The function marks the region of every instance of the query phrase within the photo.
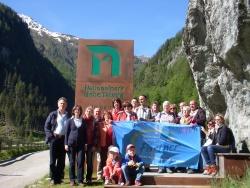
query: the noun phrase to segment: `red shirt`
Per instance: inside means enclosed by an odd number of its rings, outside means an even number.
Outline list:
[[[94,133],[95,129],[94,124],[94,117],[92,116],[88,118],[87,119],[86,115],[84,115],[83,118],[85,121],[87,125],[86,133],[87,135],[87,144],[93,145],[94,143]]]
[[[118,121],[118,118],[119,114],[123,112],[122,110],[112,109],[111,113],[112,115],[112,117],[114,121]]]
[[[120,121],[130,121],[128,120],[133,121],[134,121],[138,119],[137,116],[138,115],[134,112],[131,112],[130,115],[129,120],[127,119],[128,115],[124,110],[123,112],[119,114],[117,120]]]
[[[102,147],[110,147],[108,146],[112,145],[113,140],[112,137],[113,135],[112,126],[111,124],[107,124],[104,122],[100,124],[99,127],[100,137],[99,142],[99,146]]]

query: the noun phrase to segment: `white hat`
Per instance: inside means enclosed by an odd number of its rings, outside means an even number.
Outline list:
[[[113,146],[113,148],[112,146],[109,150],[110,152],[119,153],[119,151],[118,147]]]
[[[128,146],[127,144],[126,150],[128,150],[132,148],[136,148],[135,147],[133,144],[129,144]]]

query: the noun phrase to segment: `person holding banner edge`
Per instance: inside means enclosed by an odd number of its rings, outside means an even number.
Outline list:
[[[136,113],[132,111],[132,104],[130,102],[126,101],[125,101],[122,106],[123,106],[123,110],[124,109],[122,113],[119,114],[117,120],[120,121],[133,121],[137,120],[137,115]]]
[[[139,103],[140,105],[136,108],[136,112],[138,119],[138,120],[143,121],[152,121],[152,117],[150,108],[147,105],[147,97],[144,95],[140,95],[139,98]]]
[[[155,121],[162,122],[175,123],[175,119],[173,115],[170,111],[170,107],[171,103],[168,101],[164,101],[162,105],[163,107],[163,111],[158,114],[155,118]],[[159,167],[158,173],[165,173],[165,172],[169,173],[173,173],[175,170],[175,168],[173,167],[172,167],[163,166]]]
[[[198,106],[197,102],[195,100],[191,100],[189,103],[190,108],[191,110],[190,115],[191,117],[189,125],[190,124],[197,125],[201,127],[205,127],[206,119],[206,114],[205,110]],[[194,173],[198,171],[201,171],[203,167],[203,163],[201,155],[200,158],[200,162],[199,160],[198,170],[193,169],[189,168],[187,169],[187,173],[190,174]],[[200,132],[201,142],[201,146],[205,143],[206,139],[206,137],[205,133],[201,130]]]

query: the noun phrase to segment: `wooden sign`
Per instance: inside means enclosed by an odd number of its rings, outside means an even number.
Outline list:
[[[129,40],[89,40],[79,39],[78,55],[77,64],[76,80],[75,103],[81,105],[84,109],[88,106],[99,107],[104,110],[112,109],[112,99],[119,98],[123,101],[127,100],[131,101],[133,90],[133,65],[134,61],[133,46],[133,41]]]

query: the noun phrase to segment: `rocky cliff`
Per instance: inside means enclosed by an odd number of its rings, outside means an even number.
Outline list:
[[[224,114],[229,126],[233,129],[237,143],[243,140],[247,141],[249,147],[250,145],[250,58],[250,39],[249,0],[190,0],[189,4],[183,42],[186,52],[199,94],[201,106],[206,109],[209,117],[219,112]]]

